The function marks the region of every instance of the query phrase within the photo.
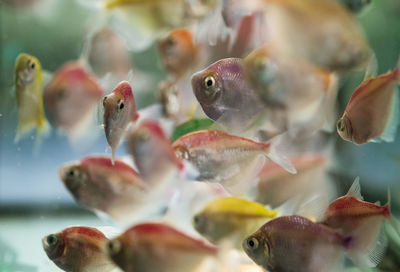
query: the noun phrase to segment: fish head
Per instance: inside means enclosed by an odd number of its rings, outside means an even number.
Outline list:
[[[107,254],[112,261],[125,271],[132,271],[134,270],[129,270],[129,255],[127,255],[125,248],[126,246],[123,241],[123,239],[119,236],[109,241],[106,246],[106,250]]]
[[[207,223],[210,221],[207,218],[207,214],[203,212],[202,212],[195,215],[192,220],[192,224],[195,230],[201,234],[206,236],[210,233],[209,226],[211,224]]]
[[[79,200],[80,196],[80,192],[82,191],[85,184],[88,178],[88,174],[86,170],[77,162],[73,162],[75,163],[70,163],[60,167],[58,170],[59,177],[66,187],[71,193],[73,196]]]
[[[127,81],[123,81],[116,86],[112,93],[104,97],[103,100],[104,113],[103,120],[104,128],[106,137],[109,144],[113,149],[118,145],[123,133],[130,122],[136,121],[138,117],[136,110],[136,106],[131,87]]]
[[[348,141],[352,141],[352,128],[351,123],[349,119],[345,113],[338,121],[336,127],[337,125],[337,129],[338,133],[342,139]]]
[[[223,87],[222,82],[217,72],[212,70],[206,70],[195,73],[192,77],[191,81],[192,85],[192,88],[196,97],[200,104],[208,106],[213,106],[221,96],[222,89]]]
[[[36,57],[23,53],[17,57],[16,64],[15,75],[16,85],[22,87],[23,87],[33,82],[33,81],[41,71],[41,67],[40,63]]]
[[[48,257],[52,260],[58,259],[59,258],[63,255],[66,244],[65,245],[65,240],[62,234],[63,233],[55,233],[57,234],[52,234],[45,236],[42,240],[42,245]]]
[[[247,255],[257,264],[264,267],[267,267],[266,262],[267,264],[270,256],[270,246],[269,246],[267,241],[264,237],[263,233],[260,230],[248,237],[243,241],[242,246],[242,247]]]

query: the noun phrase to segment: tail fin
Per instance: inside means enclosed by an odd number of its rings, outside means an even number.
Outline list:
[[[388,221],[399,237],[400,237],[400,229],[394,218],[392,216],[390,211],[391,209],[391,196],[390,191],[388,188],[387,195],[387,203],[388,204],[384,205],[388,207],[388,212],[389,216],[388,217]]]
[[[289,159],[285,156],[279,151],[277,149],[278,144],[279,144],[281,139],[281,135],[277,135],[268,145],[267,143],[267,149],[265,153],[266,156],[273,161],[279,165],[287,171],[292,174],[296,174],[298,172],[297,171]]]

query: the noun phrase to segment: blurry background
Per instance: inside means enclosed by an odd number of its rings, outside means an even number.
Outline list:
[[[90,10],[83,8],[74,1],[56,0],[44,0],[35,5],[12,7],[6,2],[25,2],[21,1],[0,0],[0,190],[0,271],[55,271],[55,267],[47,258],[40,244],[40,238],[49,233],[58,231],[69,225],[102,225],[106,224],[90,213],[77,206],[58,179],[56,169],[63,163],[94,153],[104,153],[106,146],[105,137],[100,137],[93,145],[78,151],[71,148],[65,136],[57,134],[53,129],[50,136],[44,140],[39,153],[34,155],[33,149],[34,138],[25,138],[15,145],[13,140],[16,133],[17,121],[16,97],[13,89],[14,63],[18,54],[24,52],[36,56],[41,62],[44,70],[53,72],[65,62],[79,58],[91,17]],[[337,184],[340,192],[345,192],[356,176],[360,176],[363,194],[365,199],[372,202],[379,200],[385,204],[388,187],[392,194],[392,211],[398,215],[400,210],[400,132],[394,143],[367,144],[362,146],[357,146],[342,140],[334,133],[332,139],[334,158],[331,173]],[[394,68],[400,55],[400,0],[373,0],[371,5],[358,15],[379,63],[379,74]],[[157,51],[154,47],[131,56],[136,68],[149,72],[154,76],[154,80],[149,82],[148,89],[136,99],[140,109],[155,100],[155,90],[159,80],[165,76],[158,59]],[[338,103],[338,115],[342,113],[351,94],[362,80],[364,75],[358,71],[343,77]],[[118,148],[119,155],[124,155],[124,148]]]

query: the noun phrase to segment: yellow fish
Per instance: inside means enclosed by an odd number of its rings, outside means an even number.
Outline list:
[[[249,201],[245,199],[233,197],[223,197],[212,201],[205,206],[203,210],[193,217],[193,222],[194,228],[205,237],[212,242],[219,242],[226,239],[232,242],[237,248],[241,248],[241,243],[246,236],[256,230],[270,219],[275,218],[278,214],[278,212],[274,210],[269,210],[262,205],[256,202]]]
[[[35,128],[37,129],[37,141],[41,135],[48,133],[49,129],[49,124],[44,114],[43,99],[43,84],[41,64],[36,57],[23,53],[21,53],[17,58],[15,68],[15,85],[19,120],[17,133],[14,141],[18,142],[21,137]]]

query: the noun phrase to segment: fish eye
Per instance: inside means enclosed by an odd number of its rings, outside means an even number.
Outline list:
[[[177,148],[176,146],[175,153],[178,158],[181,158],[186,160],[189,160],[189,154],[188,150],[185,147],[179,146]]]
[[[51,246],[55,245],[57,242],[57,238],[56,236],[52,234],[53,235],[49,235],[46,240],[47,244]]]
[[[124,104],[123,100],[119,100],[118,102],[118,106],[119,110],[122,110],[124,108]]]
[[[35,63],[33,61],[29,60],[28,63],[28,68],[32,69],[32,71],[35,67]]]
[[[78,171],[76,169],[72,169],[68,172],[68,176],[73,177],[78,175]]]
[[[199,215],[195,215],[197,216],[194,216],[193,221],[195,225],[198,225],[200,223],[200,219]]]
[[[119,250],[120,252],[121,247],[121,243],[117,240],[112,240],[108,243],[107,248],[108,246],[108,251],[110,255],[114,255],[118,254]]]
[[[166,43],[168,47],[173,47],[176,43],[176,41],[174,37],[171,36],[167,38]]]
[[[342,132],[345,131],[345,127],[344,123],[342,119],[340,119],[337,124],[337,129]]]
[[[247,240],[247,244],[248,248],[252,249],[254,250],[258,248],[259,244],[258,240],[254,237],[251,238]]]
[[[257,59],[255,64],[256,70],[260,72],[260,71],[264,71],[267,67],[267,61],[263,58],[259,59]]]
[[[214,87],[215,83],[215,81],[214,77],[210,76],[207,76],[204,81],[205,87],[208,88]]]

